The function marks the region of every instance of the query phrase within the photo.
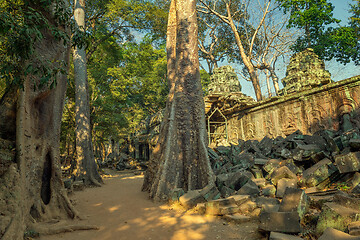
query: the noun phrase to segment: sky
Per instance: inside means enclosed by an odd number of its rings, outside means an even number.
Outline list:
[[[360,66],[355,66],[352,62],[346,65],[341,64],[334,61],[325,61],[325,67],[331,74],[332,80],[337,81],[341,80],[358,75],[360,75]],[[349,4],[353,2],[352,0],[329,0],[334,6],[334,17],[341,20],[341,25],[345,25],[349,17],[349,13],[347,12],[349,8]],[[242,87],[242,92],[247,95],[253,97],[255,100],[255,94],[251,82],[246,81],[239,76],[239,80]],[[286,64],[279,64],[277,68],[278,68],[278,72],[279,78],[281,81],[281,79],[285,77],[286,68]],[[235,69],[240,70],[238,65],[231,64]],[[265,91],[265,87],[262,88],[263,94]],[[223,62],[220,66],[228,64]],[[280,81],[279,83],[281,88],[283,87]],[[287,63],[289,60],[287,58]]]

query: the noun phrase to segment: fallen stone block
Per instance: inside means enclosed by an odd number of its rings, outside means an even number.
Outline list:
[[[262,209],[263,211],[270,212],[278,212],[280,206],[280,202],[279,200],[275,198],[263,197],[257,197],[255,203],[256,201],[257,207],[258,207]]]
[[[209,184],[201,190],[200,193],[206,201],[215,200],[220,198],[221,196],[221,194],[214,184]]]
[[[301,237],[287,234],[285,234],[277,232],[271,232],[269,238],[269,240],[302,240],[302,238]]]
[[[360,151],[360,139],[350,139],[349,142],[349,144],[351,151]]]
[[[324,203],[322,207],[321,213],[318,220],[316,228],[316,232],[319,234],[324,233],[325,229],[330,227],[333,228],[337,229],[341,231],[346,231],[347,227],[350,223],[355,221],[356,219],[357,213],[358,215],[360,211],[349,208],[343,206],[336,203],[328,202],[330,203]]]
[[[259,148],[265,156],[269,156],[271,153],[273,145],[273,140],[266,136],[260,141]]]
[[[355,172],[360,170],[360,152],[352,152],[345,154],[337,155],[333,158],[335,158],[336,167],[339,169],[340,174],[341,173]]]
[[[276,169],[280,167],[280,160],[274,159],[270,159],[272,160],[268,160],[266,164],[263,166],[263,170],[269,174],[269,176],[270,176],[272,172]]]
[[[288,167],[284,166],[273,171],[271,175],[271,181],[275,186],[277,185],[279,180],[285,178],[289,179],[293,179],[297,181],[297,177]]]
[[[276,191],[276,187],[274,185],[270,184],[266,185],[266,186],[261,188],[261,194],[264,196],[271,197],[275,197]]]
[[[360,221],[355,221],[357,222],[353,222],[348,225],[348,230],[350,235],[355,236],[360,236]],[[360,237],[359,238],[360,240]]]
[[[188,209],[192,208],[198,204],[196,203],[200,203],[205,201],[204,197],[201,195],[200,190],[191,190],[186,193],[179,198],[179,203],[180,201],[181,205]]]
[[[308,210],[310,204],[308,196],[305,194],[304,190],[295,188],[286,188],[282,201],[279,208],[279,212],[291,212],[296,211],[299,215],[300,219],[302,219],[305,214]]]
[[[355,172],[352,178],[351,182],[351,186],[354,187],[360,184],[360,174],[359,172]]]
[[[287,188],[297,188],[297,180],[293,179],[291,179],[283,178],[278,181],[276,193],[276,197],[280,198],[284,198],[283,197]]]
[[[230,188],[226,186],[224,186],[220,189],[221,197],[226,198],[230,196],[235,193],[235,190]]]
[[[318,185],[327,179],[329,179],[332,175],[337,173],[338,171],[337,169],[329,159],[324,159],[304,171],[302,177],[300,181],[301,186],[313,187]]]
[[[262,179],[263,177],[263,175],[262,170],[255,166],[251,168],[250,171],[253,175],[255,179]]]
[[[267,180],[264,178],[257,178],[259,179],[254,179],[252,180],[257,186],[261,188],[266,186],[267,184]]]
[[[360,237],[354,236],[352,236],[344,232],[328,227],[320,237],[318,240],[360,240]]]
[[[251,179],[253,178],[253,176],[250,172],[246,171],[241,171],[237,172],[230,174],[228,178],[224,183],[226,186],[236,191],[240,189],[243,186]]]
[[[250,199],[245,202],[237,206],[239,206],[239,213],[244,213],[242,214],[248,213],[254,211],[257,207],[257,206],[256,202],[255,202]]]
[[[227,221],[236,223],[240,224],[242,223],[249,222],[251,219],[251,217],[247,216],[237,213],[231,215],[227,215],[229,214],[223,216],[222,218]]]
[[[240,210],[239,206],[238,206],[236,204],[232,205],[223,207],[220,208],[220,215],[226,215],[238,213],[240,212]]]
[[[320,147],[316,144],[309,144],[307,145],[301,145],[298,147],[301,151],[302,149],[302,158],[304,159],[308,159],[313,155],[318,153],[322,151]]]
[[[324,203],[333,201],[334,197],[338,192],[340,190],[328,190],[326,191],[320,191],[308,193],[307,194],[310,200],[310,206],[312,207],[321,209]]]
[[[261,212],[260,217],[260,221],[259,228],[265,231],[274,232],[294,233],[298,233],[301,232],[300,218],[297,212]]]
[[[289,170],[295,174],[301,173],[302,171],[299,167],[295,165],[292,159],[288,159],[286,160],[285,160],[280,163],[282,167],[283,166],[286,166]]]
[[[234,199],[236,205],[238,205],[238,206],[250,200],[251,200],[250,197],[250,195],[233,195],[228,198],[230,198]]]
[[[180,197],[185,194],[184,190],[181,188],[176,188],[172,190],[169,196],[169,200],[171,201],[175,201],[174,202],[179,200]]]
[[[223,215],[222,213],[222,209],[229,206],[235,206],[235,200],[232,198],[228,198],[226,199],[221,199],[210,201],[206,203],[205,204],[206,210],[206,214],[213,215]]]
[[[333,202],[334,202],[345,207],[360,211],[360,198],[352,197],[347,194],[347,193],[340,191],[334,195]]]
[[[251,180],[249,180],[246,184],[241,187],[237,192],[237,195],[246,195],[255,196],[259,194],[260,192],[260,190],[256,184]]]
[[[243,169],[247,169],[252,167],[253,165],[254,167],[254,155],[251,153],[243,151],[244,152],[239,153],[239,154],[232,157],[232,163],[235,165],[239,166]]]
[[[262,158],[255,158],[254,160],[254,164],[260,166],[264,166],[269,160],[270,159]]]

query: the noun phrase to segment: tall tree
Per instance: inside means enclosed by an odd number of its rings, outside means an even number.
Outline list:
[[[85,45],[82,43],[75,45],[73,53],[75,88],[75,107],[76,129],[76,152],[77,166],[73,173],[77,179],[82,179],[86,185],[95,185],[100,186],[102,182],[101,177],[97,170],[97,165],[95,161],[93,150],[91,133],[90,114],[89,95],[88,90],[87,71]],[[85,0],[75,0],[74,15],[76,31],[79,34],[84,34],[85,30]]]
[[[329,49],[333,43],[331,36],[333,29],[330,24],[338,23],[341,21],[333,17],[334,6],[327,0],[277,0],[281,5],[285,12],[290,12],[290,18],[288,27],[294,27],[303,30],[303,34],[299,36],[296,42],[292,47],[297,53],[307,48],[313,48],[315,53],[321,57],[322,59],[329,60],[333,57],[333,54],[329,52]]]
[[[17,68],[19,80],[18,84],[10,84],[10,90],[5,93],[0,102],[0,121],[5,120],[11,122],[14,129],[10,134],[0,134],[5,140],[1,139],[1,146],[4,152],[4,146],[13,144],[7,140],[16,140],[16,158],[0,156],[1,161],[0,182],[0,212],[0,238],[4,240],[18,240],[23,239],[25,229],[36,229],[37,223],[67,216],[74,217],[76,213],[68,198],[62,182],[61,175],[59,148],[60,125],[66,86],[67,73],[65,65],[68,61],[69,53],[67,20],[69,16],[68,8],[65,1],[26,1],[20,3],[16,12],[11,10],[14,6],[9,6],[8,17],[0,20],[1,30],[4,25],[8,27],[8,39],[23,33],[28,34],[19,41],[8,41],[9,47],[6,52],[9,56],[16,56],[14,62]],[[6,21],[15,17],[20,21]],[[8,115],[9,110],[15,110],[14,114]],[[10,106],[3,109],[4,104]],[[16,59],[23,60],[15,63]],[[20,50],[26,50],[26,54]],[[1,127],[0,132],[5,131]]]
[[[145,177],[142,190],[150,192],[151,199],[163,200],[168,198],[168,194],[175,188],[182,188],[186,191],[203,188],[208,184],[214,182],[214,175],[212,171],[207,153],[207,147],[204,106],[202,91],[200,81],[197,38],[196,0],[172,0],[170,7],[167,34],[167,41],[168,77],[170,89],[163,122],[161,126],[159,138],[157,145],[153,152]]]
[[[227,25],[229,26],[231,31],[234,36],[241,60],[245,67],[246,71],[253,86],[257,101],[262,100],[262,96],[261,91],[258,74],[253,62],[252,61],[254,52],[256,52],[256,42],[258,38],[258,34],[260,29],[264,23],[267,16],[270,11],[270,7],[273,1],[265,1],[263,8],[263,13],[258,22],[249,29],[244,29],[244,31],[239,31],[243,24],[244,20],[240,21],[238,20],[248,18],[247,11],[250,1],[224,1],[204,0],[200,0],[201,5],[199,11],[205,14],[211,14],[215,16]],[[243,35],[249,35],[248,41],[245,41]]]

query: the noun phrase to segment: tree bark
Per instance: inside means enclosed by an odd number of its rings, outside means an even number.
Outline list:
[[[23,90],[14,85],[14,90],[8,92],[9,96],[16,100],[9,109],[16,109],[16,113],[12,119],[16,124],[15,131],[5,138],[16,141],[16,158],[5,168],[1,168],[0,183],[0,224],[0,239],[5,240],[23,240],[25,228],[31,229],[32,224],[57,218],[70,217],[75,217],[76,213],[68,198],[62,182],[59,146],[61,117],[64,103],[67,78],[67,74],[59,73],[55,76],[57,84],[50,90],[50,84],[42,88],[38,88],[42,76],[29,74],[24,79]],[[34,68],[41,68],[45,62],[51,62],[54,68],[61,66],[57,65],[62,62],[68,62],[69,56],[69,47],[54,37],[49,28],[44,28],[40,31],[44,37],[36,42],[32,58],[26,64],[31,63]],[[37,9],[51,24],[57,21],[52,12],[47,10],[41,6],[32,6],[33,9]],[[57,25],[58,29],[66,28],[66,26]],[[0,107],[0,116],[5,113]],[[4,159],[0,156],[0,164]]]
[[[175,188],[182,188],[186,191],[204,188],[207,184],[214,183],[214,175],[211,168],[207,152],[207,142],[205,120],[204,104],[200,81],[197,36],[196,0],[172,0],[170,8],[168,24],[167,37],[168,77],[170,89],[165,112],[164,119],[161,126],[159,139],[149,162],[149,167],[145,175],[143,187],[143,191],[149,191],[151,198],[157,200],[167,200],[170,192]]]
[[[230,4],[226,4],[228,17],[228,23],[235,37],[236,43],[239,49],[240,55],[243,62],[249,74],[250,78],[251,81],[254,88],[255,94],[257,101],[258,101],[262,100],[262,96],[261,89],[259,81],[258,76],[255,69],[250,57],[246,54],[239,34],[231,16]]]
[[[76,142],[76,148],[77,166],[73,173],[76,179],[82,179],[86,185],[92,185],[101,186],[102,180],[100,175],[97,170],[97,165],[95,161],[93,150],[91,132],[90,112],[88,88],[87,74],[86,57],[85,46],[80,47],[76,46],[73,52],[75,86],[75,96]],[[75,3],[74,17],[76,24],[76,28],[80,31],[85,31],[85,0],[75,0],[74,5]]]

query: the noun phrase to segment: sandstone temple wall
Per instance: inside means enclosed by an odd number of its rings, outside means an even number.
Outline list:
[[[342,123],[344,114],[355,115],[359,111],[360,105],[360,76],[356,76],[342,81],[330,83],[323,86],[310,89],[289,95],[271,98],[264,101],[254,103],[236,111],[227,112],[225,108],[222,111],[226,117],[228,122],[228,137],[230,142],[236,142],[240,139],[247,140],[252,139],[261,140],[266,136],[273,138],[280,136],[284,137],[299,129],[304,134],[312,134],[321,129],[340,130]],[[212,131],[218,133],[225,132],[225,125],[223,124]],[[356,124],[353,120],[351,124]]]

